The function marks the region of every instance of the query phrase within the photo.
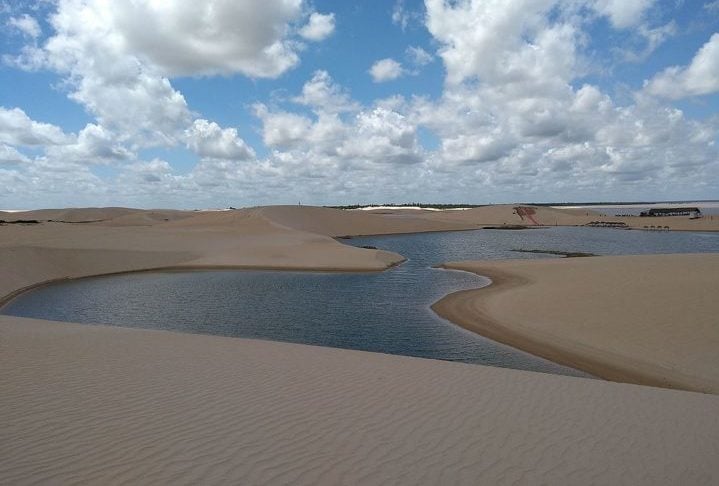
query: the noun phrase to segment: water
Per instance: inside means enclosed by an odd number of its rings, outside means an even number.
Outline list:
[[[358,246],[369,245],[397,252],[408,258],[407,262],[386,272],[349,274],[340,273],[257,271],[158,272],[101,277],[65,282],[37,289],[19,296],[1,311],[5,314],[71,322],[97,323],[312,344],[572,375],[580,373],[481,337],[441,319],[431,311],[430,305],[448,293],[487,285],[488,280],[469,273],[430,268],[442,262],[467,259],[553,258],[547,255],[512,252],[512,248],[589,252],[604,255],[719,251],[719,234],[707,233],[649,232],[596,228],[572,228],[558,227],[518,231],[488,230],[356,238],[342,242]]]

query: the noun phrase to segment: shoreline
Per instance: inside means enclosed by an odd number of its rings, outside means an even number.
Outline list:
[[[565,366],[572,367],[610,381],[712,394],[716,394],[705,380],[679,371],[615,353],[539,330],[516,324],[496,316],[488,307],[488,301],[494,296],[506,294],[537,282],[520,274],[482,266],[482,262],[470,262],[475,265],[471,268],[465,262],[440,264],[439,268],[469,272],[490,279],[490,285],[473,289],[463,290],[446,295],[431,305],[431,309],[439,316],[463,328],[488,338]]]
[[[44,287],[63,282],[132,274],[147,273],[173,273],[215,271],[253,271],[313,273],[358,273],[362,274],[375,273],[380,273],[401,265],[407,261],[405,257],[400,261],[394,262],[381,269],[358,268],[352,267],[318,267],[268,266],[238,265],[177,265],[125,270],[86,275],[62,277],[39,282],[20,288],[0,297],[0,316],[5,307],[22,294]]]

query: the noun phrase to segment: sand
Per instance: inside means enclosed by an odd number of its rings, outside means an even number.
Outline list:
[[[252,340],[53,322],[0,316],[0,484],[230,484],[710,484],[719,482],[719,398],[715,395],[352,351]],[[387,211],[383,214],[288,206],[217,212],[140,211],[121,208],[80,209],[0,214],[0,219],[49,219],[75,222],[0,226],[0,302],[27,287],[58,279],[159,268],[286,268],[302,270],[380,271],[402,261],[401,254],[349,247],[335,240],[334,236],[471,229],[488,225],[522,224],[512,205],[461,211]],[[678,363],[680,375],[703,363],[705,350],[714,347],[711,334],[694,336],[696,327],[673,328],[674,350],[664,349],[655,360]],[[540,208],[531,216],[539,224],[582,224],[597,215]],[[640,324],[633,336],[650,345],[662,333]],[[688,276],[678,295],[691,300],[696,290]],[[472,296],[473,306],[488,292],[502,293],[496,284]],[[646,297],[646,289],[631,288],[635,299]],[[713,303],[701,301],[696,306],[714,313]],[[639,258],[632,257],[617,268],[631,268]],[[602,268],[583,268],[587,275],[601,275]],[[591,335],[592,345],[604,343],[602,336]],[[558,276],[549,286],[566,287]],[[474,317],[479,305],[462,312]]]
[[[439,314],[463,326],[492,338],[609,379],[715,393],[719,393],[719,254],[627,256],[488,262],[461,262],[444,264],[446,268],[471,271],[492,278],[493,284],[483,289],[460,292],[446,297],[432,306]]]
[[[635,485],[714,484],[719,480],[719,397],[608,382],[362,352],[219,337],[48,322],[0,316],[0,411],[0,482],[7,484],[298,484],[625,484]]]

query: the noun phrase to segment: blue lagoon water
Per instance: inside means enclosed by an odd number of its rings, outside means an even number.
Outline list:
[[[354,238],[341,242],[357,246],[368,245],[400,253],[408,259],[402,265],[380,273],[340,273],[261,271],[152,272],[74,280],[43,287],[21,295],[1,310],[6,314],[44,319],[95,324],[105,324],[292,342],[574,375],[581,373],[484,338],[441,319],[431,311],[429,306],[448,293],[487,285],[489,280],[469,273],[431,268],[442,262],[470,259],[554,258],[548,255],[513,252],[513,248],[588,252],[604,255],[719,251],[719,233],[650,232],[595,228],[558,227],[517,231],[486,230]]]

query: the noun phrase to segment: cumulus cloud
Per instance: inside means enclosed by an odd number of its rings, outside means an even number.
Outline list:
[[[130,160],[134,158],[134,153],[119,142],[117,135],[100,125],[90,123],[83,128],[72,143],[53,147],[46,147],[46,155],[52,160],[85,164],[104,164]]]
[[[423,159],[417,140],[417,126],[407,119],[405,115],[378,105],[373,109],[361,112],[357,115],[353,129],[351,130],[352,136],[347,138],[339,149],[338,156],[349,159],[358,159],[387,164],[407,164],[418,163]]]
[[[11,17],[7,23],[10,27],[15,28],[23,34],[34,39],[38,38],[42,32],[40,25],[36,19],[27,14],[16,17]]]
[[[338,113],[356,110],[357,105],[345,90],[334,82],[328,73],[323,70],[319,70],[314,73],[312,78],[306,83],[303,86],[301,95],[294,98],[295,102],[308,106],[319,112]]]
[[[0,143],[0,164],[11,164],[27,162],[29,161],[29,158],[23,154],[19,152],[16,148]]]
[[[335,18],[334,14],[321,14],[316,12],[311,14],[308,23],[300,29],[299,34],[304,38],[311,41],[320,41],[325,39],[333,33],[335,29]]]
[[[252,77],[277,77],[298,63],[297,43],[292,40],[293,24],[303,16],[302,0],[267,0],[188,2],[177,0],[162,2],[142,0],[109,6],[104,0],[60,0],[49,20],[55,32],[42,46],[27,45],[14,60],[14,65],[29,69],[49,68],[65,76],[70,98],[82,104],[96,119],[98,124],[120,135],[121,141],[138,146],[174,145],[182,141],[184,130],[192,123],[193,117],[182,94],[173,87],[169,77],[181,75],[241,74]],[[333,20],[333,16],[317,14],[311,17],[307,33],[318,38]]]
[[[631,27],[640,23],[643,19],[646,12],[655,2],[655,0],[595,0],[592,5],[597,12],[608,17],[613,26],[621,29]]]
[[[263,124],[262,136],[264,144],[269,147],[275,147],[285,149],[296,146],[306,140],[313,125],[312,120],[304,116],[298,114],[285,112],[274,113],[270,112],[264,104],[257,104],[255,107],[255,115],[262,120]]]
[[[471,78],[478,78],[488,82],[501,82],[513,84],[535,80],[535,87],[545,90],[552,84],[563,83],[574,75],[576,42],[578,33],[576,27],[568,22],[548,23],[547,16],[555,5],[552,1],[533,1],[525,0],[482,2],[475,0],[452,4],[439,0],[427,0],[427,26],[430,32],[443,46],[438,50],[447,69],[447,82],[456,84]]]
[[[384,82],[396,79],[403,75],[404,71],[401,64],[393,59],[389,58],[385,58],[377,61],[370,68],[369,72],[374,82],[377,83]]]
[[[83,191],[73,203],[109,201],[132,205],[220,206],[246,204],[310,202],[325,203],[422,199],[500,201],[567,198],[674,197],[680,194],[710,194],[719,179],[716,120],[694,120],[661,99],[670,96],[668,82],[687,95],[716,91],[713,65],[715,36],[696,55],[688,65],[667,69],[648,82],[646,88],[619,102],[585,76],[590,29],[600,18],[623,39],[632,37],[638,60],[673,35],[673,25],[652,26],[652,3],[576,0],[427,0],[426,25],[446,73],[441,94],[358,101],[325,70],[315,71],[299,90],[252,105],[266,150],[259,157],[239,135],[246,129],[226,128],[192,111],[184,97],[169,81],[177,74],[239,73],[255,77],[270,77],[290,69],[277,60],[302,48],[292,42],[314,23],[306,8],[290,9],[299,2],[272,2],[268,19],[256,22],[271,31],[256,36],[250,31],[229,35],[248,36],[248,45],[280,45],[289,50],[274,58],[259,49],[255,74],[244,68],[236,49],[221,40],[213,47],[216,32],[202,32],[203,18],[191,19],[205,7],[143,1],[117,7],[125,13],[101,11],[99,0],[59,0],[58,14],[49,20],[56,31],[44,45],[23,52],[27,65],[53,69],[65,79],[64,88],[96,119],[75,135],[33,120],[19,109],[0,109],[0,203],[16,206],[45,193],[42,205],[63,205],[61,196]],[[158,146],[185,147],[199,159],[193,169],[179,173],[163,159],[142,160],[143,147]],[[145,47],[143,37],[121,20],[129,12],[143,12],[150,18],[141,25],[159,30],[164,53]],[[413,74],[433,57],[422,48],[414,46],[405,51],[405,67],[398,62],[379,77]],[[198,43],[187,48],[167,46],[176,26],[188,21],[188,38]],[[113,164],[114,177],[96,177],[91,162]],[[217,54],[230,52],[225,63],[204,52],[217,48]],[[70,14],[72,5],[86,16],[84,22]],[[180,9],[163,19],[157,13],[171,7]],[[229,17],[238,6],[221,5]]]
[[[162,76],[196,75],[240,73],[253,77],[276,77],[295,65],[299,59],[289,38],[289,23],[298,20],[302,12],[302,0],[249,0],[238,2],[215,0],[200,2],[173,0],[158,2],[147,0],[114,3],[110,9],[104,0],[60,0],[53,22],[58,32],[54,43],[82,44],[88,38],[106,37],[104,45],[110,45],[115,53],[136,56],[150,62]]]
[[[715,33],[697,52],[688,66],[674,66],[666,69],[645,83],[645,89],[648,93],[670,99],[674,99],[711,94],[719,91],[719,33]]]
[[[239,137],[236,129],[232,128],[222,129],[217,123],[202,119],[198,119],[193,122],[191,127],[185,131],[188,147],[201,157],[224,159],[244,160],[254,158],[254,151]]]
[[[72,141],[72,137],[64,133],[62,129],[54,125],[35,121],[30,118],[22,109],[18,108],[8,109],[0,106],[0,142],[18,146],[44,146],[68,144]]]
[[[682,168],[691,165],[708,174],[717,172],[715,139],[716,127],[687,119],[681,111],[665,107],[639,95],[633,105],[619,106],[596,86],[586,84],[577,89],[573,86],[581,72],[580,47],[583,41],[582,25],[570,5],[552,1],[539,2],[507,1],[501,3],[470,1],[452,3],[429,0],[427,26],[440,44],[439,53],[445,63],[448,83],[440,100],[418,98],[408,108],[409,118],[415,123],[430,129],[440,137],[440,149],[426,163],[436,172],[453,172],[452,167],[477,167],[476,172],[468,178],[484,185],[495,184],[530,193],[540,186],[565,191],[589,189],[596,194],[621,184],[652,184],[680,174],[686,188],[702,180],[682,173]],[[606,15],[613,11],[616,29],[640,21],[647,6],[630,12],[610,9],[621,5],[606,4]]]
[[[263,124],[263,139],[268,146],[284,151],[272,153],[278,160],[291,165],[303,166],[306,172],[309,167],[333,169],[340,167],[344,170],[366,169],[368,165],[416,164],[423,160],[423,151],[417,140],[417,126],[405,115],[396,110],[396,102],[379,103],[371,107],[363,107],[353,102],[356,112],[353,118],[342,119],[336,111],[317,111],[314,119],[285,111],[271,111],[266,105],[257,105],[254,110]],[[327,73],[323,72],[319,75],[323,84],[339,89]],[[317,83],[317,74],[303,86],[303,92]]]

